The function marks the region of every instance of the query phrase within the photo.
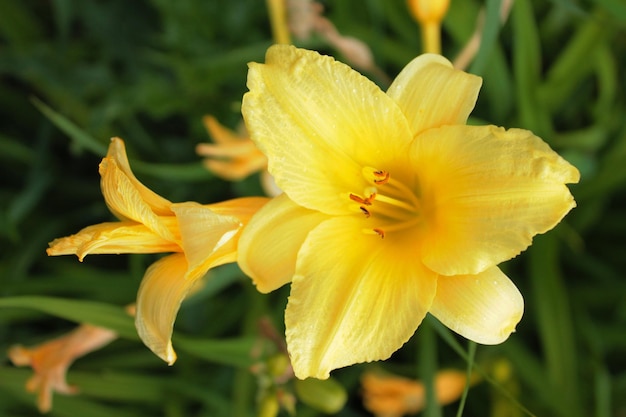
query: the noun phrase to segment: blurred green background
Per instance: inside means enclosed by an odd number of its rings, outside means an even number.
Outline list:
[[[100,193],[97,167],[111,136],[124,137],[134,172],[146,185],[172,201],[193,200],[206,203],[262,192],[256,176],[237,183],[225,182],[204,169],[193,148],[209,139],[200,119],[211,113],[227,126],[238,126],[248,61],[261,61],[272,40],[266,5],[263,0],[99,0],[0,0],[0,391],[0,416],[37,416],[35,397],[23,390],[31,369],[12,367],[5,353],[12,344],[34,345],[74,329],[76,321],[89,320],[102,325],[134,299],[145,268],[157,258],[151,255],[90,256],[81,264],[73,257],[48,258],[44,252],[49,241],[112,218]],[[571,188],[579,206],[553,231],[537,238],[530,249],[503,267],[525,296],[526,310],[517,332],[502,346],[477,346],[475,361],[494,381],[477,384],[469,392],[463,416],[526,416],[522,406],[539,416],[626,416],[626,156],[626,4],[621,0],[517,0],[503,26],[499,24],[500,1],[453,0],[443,28],[443,54],[452,60],[472,35],[482,6],[486,24],[480,48],[469,69],[485,79],[473,118],[476,122],[531,129],[582,171],[582,182]],[[169,368],[146,349],[128,328],[130,320],[115,324],[122,338],[76,362],[67,375],[69,382],[80,386],[81,396],[55,396],[51,416],[253,416],[258,414],[261,379],[248,369],[256,360],[249,351],[259,337],[258,319],[267,316],[280,333],[289,287],[268,295],[258,294],[249,280],[233,265],[214,270],[206,287],[184,304],[176,323],[174,341],[180,360]],[[377,66],[392,79],[421,49],[420,32],[402,0],[325,0],[325,14],[341,33],[361,39],[371,48]],[[359,379],[365,369],[380,368],[412,378],[431,378],[436,369],[466,366],[467,343],[429,319],[409,342],[388,361],[338,370],[332,374],[349,394],[340,416],[366,416]],[[295,44],[344,58],[319,36]],[[423,413],[429,416],[456,415],[458,405],[440,407],[431,403]],[[298,416],[325,415],[301,400],[297,405]],[[365,73],[385,88],[385,76]],[[78,304],[54,304],[57,299],[71,299]],[[282,388],[294,391],[291,382]]]

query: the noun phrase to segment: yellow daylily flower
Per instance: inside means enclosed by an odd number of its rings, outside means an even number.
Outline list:
[[[181,303],[197,281],[205,275],[209,269],[236,260],[237,245],[241,229],[268,199],[257,197],[241,198],[214,204],[202,205],[194,202],[172,203],[148,189],[135,177],[130,168],[123,141],[118,138],[113,138],[107,155],[100,164],[101,186],[107,206],[121,221],[103,223],[87,227],[74,235],[54,240],[47,251],[49,256],[75,254],[82,260],[88,254],[135,253],[153,253],[174,252],[151,265],[146,272],[139,289],[137,299],[136,324],[139,336],[152,351],[170,365],[177,359],[171,343],[173,325]]]
[[[454,69],[444,57],[431,54],[419,56],[405,67],[386,93],[349,67],[329,57],[290,46],[276,45],[268,50],[265,64],[251,63],[242,111],[252,139],[268,158],[269,170],[284,193],[271,201],[254,215],[244,230],[239,243],[238,262],[261,292],[269,292],[291,281],[291,292],[285,313],[286,339],[296,377],[327,378],[331,370],[357,363],[387,358],[410,338],[428,311],[460,335],[487,345],[505,341],[523,314],[523,298],[513,283],[496,265],[517,255],[531,244],[533,236],[553,228],[576,203],[565,184],[579,181],[579,171],[555,153],[542,140],[526,130],[464,125],[477,99],[481,78]]]

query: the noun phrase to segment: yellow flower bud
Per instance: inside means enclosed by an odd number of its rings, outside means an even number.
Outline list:
[[[448,9],[450,1],[448,0],[408,0],[408,6],[415,19],[422,24],[429,22],[434,22],[438,23],[442,21]]]
[[[423,48],[425,53],[441,53],[441,22],[445,16],[449,6],[449,0],[408,0],[408,5],[413,16],[420,25],[422,37]]]

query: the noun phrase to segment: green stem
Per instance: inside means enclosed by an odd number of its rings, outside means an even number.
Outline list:
[[[418,360],[418,373],[426,388],[426,395],[424,417],[442,417],[442,410],[437,400],[437,396],[435,386],[435,378],[438,366],[437,349],[437,339],[430,322],[426,321],[420,326]]]

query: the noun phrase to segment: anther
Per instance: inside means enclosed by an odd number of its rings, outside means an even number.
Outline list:
[[[390,173],[387,171],[381,170],[377,170],[379,171],[374,171],[373,174],[376,178],[373,181],[375,184],[380,185],[384,184],[388,182],[390,177]]]
[[[375,228],[372,230],[382,238],[384,239],[385,235],[385,233],[382,229],[376,228]]]
[[[372,201],[376,198],[376,193],[374,193],[370,194],[370,196],[366,198],[362,198],[354,194],[350,193],[349,197],[351,200],[356,202],[360,204],[368,205],[372,205]]]
[[[361,206],[359,207],[361,211],[362,211],[364,215],[365,213],[366,218],[369,218],[370,216],[370,212],[365,207]]]
[[[349,197],[351,200],[356,202],[360,204],[366,204],[366,200],[356,195],[351,193],[349,196]]]

